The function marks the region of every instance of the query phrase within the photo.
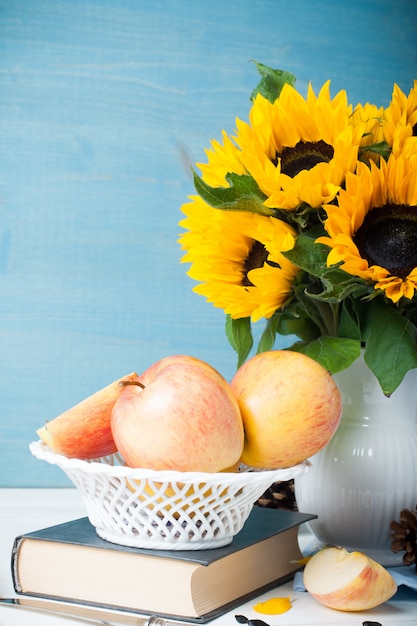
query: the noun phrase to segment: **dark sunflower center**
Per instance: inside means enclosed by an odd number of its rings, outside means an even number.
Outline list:
[[[242,286],[253,286],[253,284],[248,277],[248,273],[250,270],[262,267],[267,259],[268,254],[266,249],[264,245],[259,241],[255,240],[243,264]]]
[[[334,156],[334,148],[322,140],[315,142],[304,142],[300,141],[293,147],[285,147],[280,154],[279,152],[273,160],[275,166],[281,158],[281,172],[291,177],[295,177],[301,170],[310,170],[319,163],[324,162],[329,162]]]
[[[243,264],[241,285],[245,287],[253,286],[253,284],[248,277],[248,272],[254,269],[261,268],[266,263],[275,267],[280,267],[278,264],[268,260],[268,252],[263,244],[259,241],[255,240]]]
[[[412,129],[412,132],[413,136],[417,136],[417,123],[415,124],[414,125]]]
[[[417,206],[387,204],[381,207],[377,207],[368,212],[363,223],[353,238],[362,257],[366,259],[370,265],[378,265],[387,269],[391,275],[405,279],[408,275],[417,265]]]

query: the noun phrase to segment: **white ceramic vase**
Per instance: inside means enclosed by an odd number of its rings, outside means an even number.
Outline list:
[[[341,422],[333,438],[326,447],[311,459],[313,466],[311,472],[295,480],[295,494],[299,510],[317,514],[319,518],[308,524],[320,543],[344,546],[350,550],[361,550],[385,565],[401,564],[403,553],[394,554],[390,547],[390,522],[394,519],[398,520],[402,508],[415,509],[417,502],[417,370],[409,371],[401,384],[390,398],[385,397],[376,378],[366,365],[362,356],[351,367],[334,376],[343,397],[343,413]]]

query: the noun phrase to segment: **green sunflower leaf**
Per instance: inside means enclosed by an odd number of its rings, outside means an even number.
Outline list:
[[[361,344],[358,340],[341,337],[335,337],[323,336],[310,342],[297,342],[288,349],[295,351],[300,352],[312,358],[319,363],[332,374],[334,374],[348,367],[359,357],[361,349]]]
[[[372,299],[363,310],[362,329],[365,342],[365,362],[379,380],[383,393],[387,396],[391,395],[399,385],[407,371],[417,367],[417,327],[397,310],[381,299]]]
[[[265,327],[258,344],[257,353],[265,352],[272,349],[274,345],[276,338],[277,333],[277,329],[279,322],[279,316],[277,313],[267,320]]]
[[[352,276],[340,269],[337,268],[324,270],[320,278],[323,289],[320,293],[309,293],[310,297],[319,299],[323,301],[338,303],[345,299],[352,294],[358,297],[366,294],[369,291],[363,281],[356,277]]]
[[[229,172],[225,177],[231,188],[236,195],[249,196],[255,196],[263,201],[266,199],[266,195],[262,192],[254,179],[249,175],[235,174],[237,173]]]
[[[371,152],[377,154],[381,156],[386,160],[387,160],[391,152],[391,148],[386,141],[382,141],[364,147],[360,149],[359,156],[360,160],[367,153]]]
[[[309,317],[305,316],[303,308],[297,303],[293,303],[291,306],[286,308],[282,311],[276,312],[267,322],[258,344],[257,353],[264,352],[273,348],[277,335],[284,336],[295,335],[304,341],[310,341],[316,338],[320,335],[319,329]]]
[[[275,210],[267,207],[263,204],[266,197],[261,191],[252,177],[248,175],[239,175],[231,173],[225,177],[230,187],[211,187],[193,170],[194,185],[197,192],[204,201],[212,207],[223,210],[244,211],[249,211],[260,215],[269,216],[275,215]]]
[[[342,303],[339,321],[339,335],[345,337],[349,337],[354,339],[361,340],[360,319],[361,319],[360,308],[364,305],[360,301],[352,299],[347,299]]]
[[[292,249],[282,253],[285,257],[310,275],[320,279],[320,284],[317,280],[314,284],[314,290],[306,288],[309,297],[328,302],[329,303],[338,303],[352,295],[358,297],[367,294],[367,288],[364,282],[360,279],[347,273],[341,269],[335,266],[327,267],[328,247],[315,241],[319,233],[312,230],[307,234],[299,235]]]
[[[252,92],[250,97],[252,101],[256,96],[259,93],[271,102],[273,103],[279,96],[284,85],[287,83],[294,87],[297,78],[290,72],[283,70],[271,69],[273,68],[258,62],[254,61],[258,71],[262,77],[256,88]]]
[[[292,249],[282,253],[284,256],[301,269],[317,277],[321,277],[326,269],[326,261],[329,249],[323,244],[315,243],[316,236],[309,233],[310,234],[303,234],[298,236]]]
[[[244,363],[252,348],[253,344],[253,338],[252,334],[251,321],[250,317],[237,319],[232,319],[230,315],[226,315],[226,335],[232,347],[237,352],[238,358],[237,368],[238,368]]]

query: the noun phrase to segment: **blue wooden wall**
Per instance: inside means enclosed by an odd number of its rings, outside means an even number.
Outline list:
[[[413,0],[215,0],[203,2],[189,0],[0,0],[0,486],[57,486],[70,484],[61,472],[32,458],[27,448],[39,426],[99,388],[132,370],[140,371],[167,354],[186,353],[205,359],[230,378],[235,368],[235,356],[224,338],[224,315],[192,292],[193,282],[186,277],[177,240],[181,205],[193,189],[183,157],[186,153],[192,162],[204,160],[204,149],[223,129],[232,132],[236,116],[247,119],[250,92],[259,79],[251,58],[295,73],[298,87],[304,93],[309,79],[317,89],[330,77],[333,92],[346,87],[351,102],[388,103],[394,81],[408,92],[417,76],[417,1]]]

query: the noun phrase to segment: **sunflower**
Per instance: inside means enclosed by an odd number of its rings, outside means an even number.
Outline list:
[[[385,140],[383,124],[384,124],[385,111],[383,107],[378,107],[374,104],[366,103],[365,105],[359,104],[356,106],[350,119],[350,123],[354,126],[360,126],[362,132],[362,136],[360,146],[361,154],[361,158],[368,161],[371,159],[379,164],[380,156],[376,151],[366,149],[375,144],[379,144]]]
[[[417,151],[417,80],[415,80],[414,85],[407,96],[396,83],[394,86],[391,101],[385,112],[386,120],[384,124],[384,134],[387,142],[392,148],[394,154],[397,154],[406,147],[410,147],[413,152]]]
[[[245,212],[227,211],[212,208],[198,196],[192,196],[192,202],[183,205],[182,210],[187,217],[179,224],[188,230],[178,239],[186,252],[181,262],[191,262],[189,277],[202,282],[193,289],[196,293],[203,295],[215,306],[222,309],[233,318],[251,317],[254,322],[263,317],[267,319],[282,305],[289,295],[293,281],[298,269],[283,256],[282,252],[293,248],[296,233],[289,225],[278,219]]]
[[[267,197],[265,205],[272,208],[294,209],[304,202],[314,209],[334,199],[347,172],[355,170],[364,124],[353,125],[349,123],[352,107],[348,105],[346,91],[340,91],[332,100],[330,96],[330,81],[326,81],[317,96],[310,85],[305,99],[292,85],[285,84],[278,98],[272,103],[260,94],[255,97],[249,116],[249,124],[237,119],[237,129],[234,140],[241,150],[239,160]]]
[[[203,180],[211,186],[227,186],[226,175],[231,172],[238,174],[245,174],[246,171],[239,158],[240,152],[238,148],[223,129],[222,134],[223,144],[216,140],[211,140],[211,148],[205,151],[209,163],[196,163],[202,174]]]
[[[356,174],[349,173],[346,177],[346,188],[339,191],[338,204],[328,204],[324,206],[328,216],[324,225],[328,236],[320,237],[317,242],[325,244],[331,248],[327,260],[327,266],[340,263],[343,270],[368,282],[374,289],[383,291],[387,298],[396,303],[402,298],[413,299],[417,288],[417,153],[409,159],[402,155],[391,155],[387,162],[381,159],[380,168],[371,162],[371,167],[359,162]]]

